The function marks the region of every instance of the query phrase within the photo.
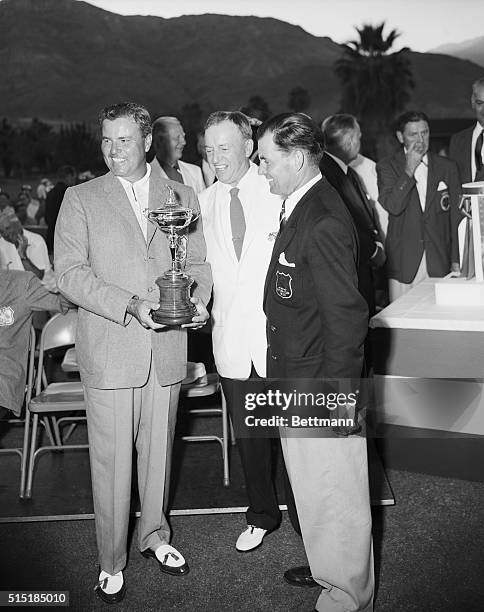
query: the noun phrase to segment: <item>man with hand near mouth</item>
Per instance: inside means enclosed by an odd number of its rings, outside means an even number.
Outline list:
[[[423,112],[409,111],[398,117],[396,124],[396,136],[402,148],[396,155],[382,160],[377,165],[379,196],[380,203],[389,214],[389,220],[386,240],[387,270],[389,281],[389,298],[393,301],[408,291],[422,280],[429,277],[443,277],[452,271],[459,272],[459,252],[457,227],[461,217],[458,207],[460,188],[459,176],[456,163],[429,151],[429,120]]]

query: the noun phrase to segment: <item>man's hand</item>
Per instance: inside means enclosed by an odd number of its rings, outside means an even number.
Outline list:
[[[411,143],[406,153],[406,166],[405,171],[410,177],[414,176],[415,171],[421,162],[426,152],[425,146],[422,142],[416,141]]]
[[[451,273],[456,274],[460,276],[461,271],[460,269],[460,265],[458,262],[454,262],[452,263],[451,264]]]
[[[55,293],[59,292],[57,287],[56,278],[54,273],[51,268],[44,271],[43,279],[42,277],[41,282],[49,292]]]
[[[27,258],[27,256],[26,252],[29,245],[28,241],[26,237],[23,232],[22,230],[18,235],[17,233],[16,241],[16,245],[17,251],[21,259],[23,259]]]
[[[155,323],[151,317],[151,311],[159,308],[160,304],[156,302],[152,302],[147,300],[142,300],[136,297],[134,297],[129,300],[127,308],[127,312],[137,319],[140,324],[145,328],[154,330],[166,327],[165,325]]]
[[[197,313],[192,319],[192,323],[184,324],[180,327],[185,328],[199,329],[204,326],[209,318],[209,313],[200,299],[196,297],[192,297],[191,302],[196,305]]]
[[[381,268],[385,264],[386,260],[386,256],[383,244],[379,242],[375,242],[375,250],[370,260],[371,266],[376,269]]]

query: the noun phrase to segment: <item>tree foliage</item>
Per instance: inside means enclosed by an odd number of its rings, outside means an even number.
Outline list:
[[[309,93],[305,88],[299,86],[294,88],[289,92],[288,103],[288,108],[295,112],[302,112],[306,111],[309,107],[311,101]]]
[[[360,38],[344,45],[343,56],[335,62],[335,72],[342,85],[341,111],[355,115],[366,129],[366,138],[374,140],[379,132],[388,131],[396,115],[402,111],[411,99],[411,92],[415,86],[409,55],[409,49],[405,47],[396,52],[390,52],[400,33],[393,29],[386,37],[383,32],[386,23],[376,26],[366,24],[361,28],[355,28]]]
[[[55,127],[34,118],[27,124],[12,125],[6,118],[0,122],[0,161],[5,177],[14,174],[21,176],[27,175],[33,172],[54,173],[61,165],[71,165],[81,170],[96,170],[103,167],[102,157],[100,153],[98,138],[93,130],[85,124],[81,123],[69,124]]]

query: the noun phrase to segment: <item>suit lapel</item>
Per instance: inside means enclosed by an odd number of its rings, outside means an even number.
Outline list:
[[[436,167],[436,160],[432,154],[428,152],[428,162],[427,183],[427,187],[426,194],[424,215],[425,217],[429,215],[430,209],[434,198],[433,197],[437,190],[439,179]]]
[[[110,172],[105,175],[105,183],[104,187],[109,204],[116,210],[116,214],[121,215],[134,229],[136,236],[145,244],[144,236],[130,202],[123,186],[119,180]]]
[[[271,279],[278,262],[280,254],[283,253],[287,246],[292,240],[297,229],[298,221],[303,211],[305,201],[311,197],[313,193],[318,187],[322,181],[319,181],[308,190],[297,204],[292,212],[286,225],[282,231],[278,235],[275,242],[265,281],[263,302],[265,303],[269,287],[270,278]]]

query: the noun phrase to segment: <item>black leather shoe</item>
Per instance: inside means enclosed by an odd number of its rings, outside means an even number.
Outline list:
[[[103,586],[106,586],[106,582],[109,578],[106,578],[98,582],[94,589],[97,596],[103,601],[108,604],[112,604],[117,603],[123,600],[125,596],[126,592],[126,584],[124,580],[121,588],[116,592],[112,593],[108,593],[103,590]],[[100,573],[98,570],[98,575]]]
[[[160,570],[171,575],[176,576],[180,576],[188,574],[190,570],[188,565],[186,562],[180,566],[173,566],[166,564],[170,556],[172,556],[176,559],[178,559],[177,554],[181,555],[177,550],[173,548],[174,552],[170,552],[165,554],[163,562],[159,561],[155,553],[152,549],[146,549],[140,553],[146,558],[154,558],[157,562],[159,566]]]
[[[310,568],[307,566],[300,566],[287,570],[284,574],[284,580],[288,583],[293,586],[308,587],[313,587],[320,586],[312,577]]]

